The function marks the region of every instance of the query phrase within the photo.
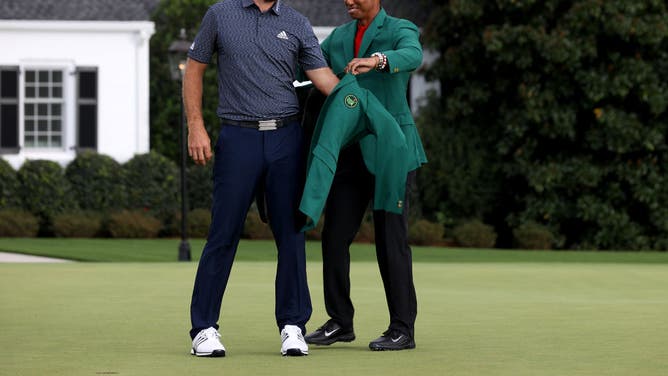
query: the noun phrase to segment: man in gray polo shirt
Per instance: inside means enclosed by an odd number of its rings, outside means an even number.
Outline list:
[[[309,350],[302,336],[312,311],[306,276],[304,236],[295,225],[295,216],[300,196],[300,177],[303,169],[302,130],[298,119],[299,105],[293,83],[299,66],[319,90],[327,95],[339,81],[327,66],[311,26],[306,18],[279,0],[225,0],[210,7],[203,19],[201,27],[191,47],[185,73],[183,94],[189,130],[188,141],[189,154],[197,164],[206,164],[212,157],[211,142],[203,123],[201,107],[203,73],[213,55],[217,54],[219,98],[217,113],[221,120],[221,131],[214,148],[214,185],[211,229],[198,266],[191,302],[191,322],[192,354],[199,356],[225,356],[225,349],[220,340],[218,321],[222,300],[247,212],[259,183],[264,182],[271,228],[278,248],[278,262],[275,284],[275,314],[282,341],[281,355],[307,355]]]

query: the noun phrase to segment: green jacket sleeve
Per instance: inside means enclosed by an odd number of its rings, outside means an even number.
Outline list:
[[[399,20],[396,31],[397,39],[393,50],[380,51],[387,55],[388,63],[388,72],[392,74],[409,71],[410,72],[415,70],[421,65],[423,56],[422,48],[419,39],[419,31],[416,25],[409,21],[405,20]]]

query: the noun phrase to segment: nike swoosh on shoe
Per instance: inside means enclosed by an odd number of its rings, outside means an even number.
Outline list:
[[[405,335],[400,335],[400,336],[395,339],[396,338],[391,338],[391,341],[394,343],[396,343],[401,340],[404,336]]]
[[[333,330],[334,331],[328,332],[326,329],[324,333],[324,334],[327,338],[328,337],[337,332],[341,328],[337,328]]]

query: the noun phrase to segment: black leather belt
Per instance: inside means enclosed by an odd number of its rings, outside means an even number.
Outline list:
[[[298,115],[294,115],[285,118],[279,119],[269,119],[256,121],[252,121],[234,120],[221,118],[221,124],[256,129],[261,131],[274,130],[295,121],[300,120],[301,117]]]

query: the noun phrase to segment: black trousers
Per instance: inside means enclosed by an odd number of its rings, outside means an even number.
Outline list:
[[[326,205],[322,240],[324,300],[327,312],[334,321],[346,328],[353,328],[354,307],[350,298],[350,257],[349,248],[360,226],[367,208],[374,196],[374,176],[369,172],[364,164],[359,146],[357,143],[341,151],[336,172]],[[414,325],[417,313],[417,302],[412,273],[412,254],[408,243],[407,226],[408,199],[416,171],[411,171],[408,175],[404,211],[401,215],[384,211],[373,211],[377,260],[384,287],[390,318],[389,329],[395,329],[414,338]]]

